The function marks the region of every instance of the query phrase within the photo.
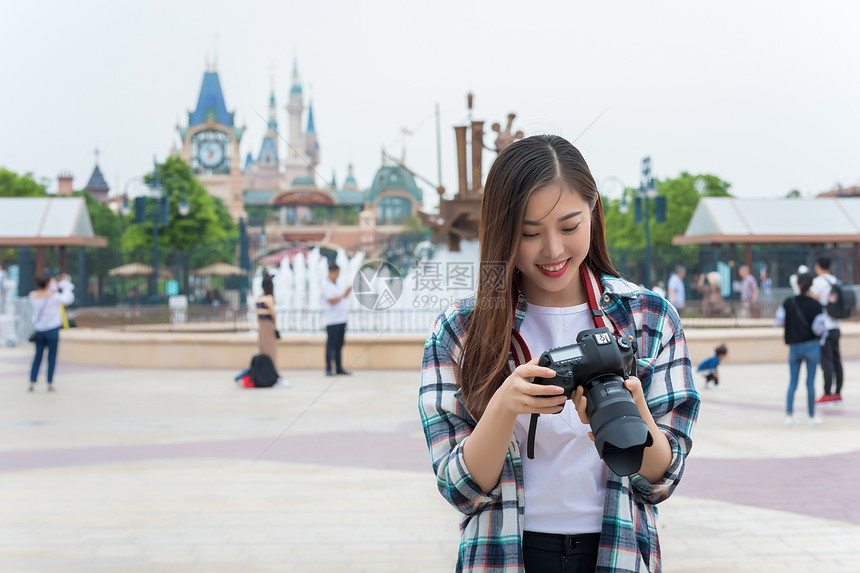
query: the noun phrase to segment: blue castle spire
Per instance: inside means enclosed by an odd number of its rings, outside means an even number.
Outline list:
[[[195,111],[189,113],[189,127],[204,123],[211,118],[215,122],[229,127],[233,127],[233,114],[227,111],[226,105],[222,90],[218,73],[214,71],[205,72]]]
[[[309,112],[308,116],[307,131],[306,129],[307,134],[315,134],[314,120],[313,115],[313,104],[311,101],[309,104]]]

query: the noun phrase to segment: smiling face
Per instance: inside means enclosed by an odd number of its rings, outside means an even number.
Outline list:
[[[578,269],[590,250],[591,214],[588,203],[575,191],[556,182],[534,191],[529,198],[521,232],[522,236],[515,260],[515,266],[520,272],[520,287],[528,302],[537,306],[558,307],[572,306],[586,302],[586,297]]]

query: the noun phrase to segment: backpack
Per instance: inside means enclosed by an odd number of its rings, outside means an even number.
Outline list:
[[[273,387],[277,382],[279,376],[270,357],[265,354],[259,354],[252,357],[250,368],[248,375],[255,388]]]
[[[837,319],[845,319],[850,317],[854,311],[856,306],[856,296],[854,290],[850,287],[846,287],[838,280],[831,285],[831,290],[828,303],[826,307],[827,314],[831,317]]]

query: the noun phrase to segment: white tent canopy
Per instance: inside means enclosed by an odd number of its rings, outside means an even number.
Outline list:
[[[716,198],[708,197],[700,199],[684,235],[673,237],[673,244],[739,243],[747,244],[778,243],[860,243],[860,198],[772,199],[745,199],[722,197]]]
[[[70,246],[103,247],[107,246],[107,239],[95,236],[84,197],[41,197],[39,198],[0,198],[0,246]]]

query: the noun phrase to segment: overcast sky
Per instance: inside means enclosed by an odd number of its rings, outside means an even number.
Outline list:
[[[316,128],[321,148],[320,178],[329,181],[334,170],[341,183],[352,161],[359,184],[366,188],[380,165],[382,147],[399,157],[405,144],[407,166],[434,181],[438,178],[434,105],[440,104],[443,183],[450,192],[457,188],[453,126],[467,120],[466,92],[475,93],[474,118],[487,121],[487,145],[494,145],[489,125],[516,111],[515,127],[531,134],[556,133],[576,141],[599,183],[618,178],[630,187],[638,185],[641,157],[650,155],[656,177],[675,177],[683,171],[714,174],[732,183],[731,191],[739,197],[781,197],[794,188],[809,196],[837,185],[860,185],[860,2],[581,2],[436,0],[431,2],[365,0],[327,1],[57,1],[23,2],[0,0],[0,167],[49,179],[54,190],[58,172],[72,171],[77,189],[84,186],[94,164],[94,148],[101,149],[100,165],[114,192],[151,168],[153,155],[162,161],[179,138],[175,128],[195,106],[207,59],[217,52],[217,66],[228,108],[247,129],[241,143],[242,156],[259,150],[273,74],[282,132],[288,131],[285,110],[293,58],[297,59],[305,93],[313,98]],[[404,140],[402,127],[414,132]],[[424,184],[425,198],[435,193]]]

